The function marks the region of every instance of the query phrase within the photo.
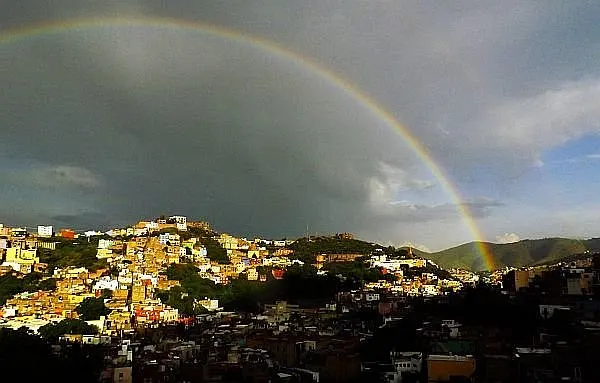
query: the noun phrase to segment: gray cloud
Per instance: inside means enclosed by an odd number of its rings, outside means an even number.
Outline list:
[[[101,213],[86,212],[76,215],[59,215],[51,217],[50,219],[52,223],[57,223],[73,227],[84,227],[88,225],[92,225],[96,227],[109,227],[111,223],[110,218],[105,215]]]
[[[452,202],[402,139],[352,98],[299,66],[250,47],[205,34],[159,28],[104,27],[34,37],[0,45],[0,104],[5,112],[0,115],[0,170],[8,182],[0,186],[6,204],[0,214],[12,220],[61,219],[72,225],[120,224],[165,213],[182,213],[215,221],[218,228],[240,233],[280,236],[302,234],[308,224],[314,232],[354,231],[370,239],[395,242],[414,241],[434,249],[472,239]],[[510,2],[423,3],[392,1],[281,2],[277,1],[179,2],[149,1],[56,1],[49,7],[37,0],[10,2],[0,16],[0,29],[42,21],[106,15],[160,15],[208,22],[266,38],[309,57],[355,83],[402,121],[447,173],[466,199],[465,205],[493,239],[498,232],[491,214],[510,204],[510,192],[496,187],[528,172],[545,151],[597,129],[598,70],[597,27],[592,21],[600,12],[594,3],[545,4]],[[21,175],[36,174],[38,187],[14,176],[17,167]],[[52,194],[39,185],[61,184]]]
[[[75,166],[63,165],[56,165],[58,166],[53,166],[37,168],[32,169],[30,173],[25,173],[25,177],[30,179],[33,184],[43,187],[56,188],[67,187],[67,188],[72,186],[87,189],[98,187],[100,186],[102,182],[99,177],[87,169]]]
[[[490,215],[493,208],[504,206],[503,202],[490,200],[477,200],[464,202],[459,205],[451,203],[447,203],[436,205],[413,204],[407,201],[398,201],[391,203],[388,209],[388,216],[396,221],[413,222],[426,222],[438,220],[441,221],[454,221],[460,218],[459,209],[467,208],[472,218],[484,218]]]

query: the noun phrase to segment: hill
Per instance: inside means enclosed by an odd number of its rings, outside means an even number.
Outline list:
[[[309,240],[306,238],[300,238],[286,248],[294,250],[294,257],[309,263],[313,263],[316,255],[323,254],[361,254],[367,256],[371,254],[376,247],[382,247],[375,244],[355,239],[348,239],[338,238],[331,236],[323,236],[319,237],[313,237]]]
[[[508,266],[522,267],[554,262],[563,258],[588,251],[592,252],[600,251],[600,238],[582,240],[563,238],[547,238],[534,240],[525,240],[508,244],[485,243],[494,261],[496,268]],[[472,242],[434,253],[419,253],[418,255],[433,261],[444,268],[458,267],[478,271],[485,270],[485,266],[480,254],[477,242]]]
[[[488,250],[494,260],[495,268],[501,268],[507,266],[513,266],[517,267],[538,265],[556,262],[565,258],[588,251],[593,252],[600,252],[600,238],[583,240],[564,238],[543,238],[545,239],[527,240],[507,244],[485,243]],[[305,238],[299,239],[287,248],[295,251],[295,257],[306,262],[313,263],[316,255],[324,253],[333,254],[348,253],[368,255],[372,253],[375,248],[381,248],[389,255],[397,255],[395,249],[355,239],[343,239],[330,236],[328,237],[314,237],[309,241]],[[414,255],[421,258],[429,259],[445,269],[458,267],[474,271],[481,271],[486,270],[486,266],[480,254],[478,242],[471,242],[433,253],[427,253],[413,248]]]

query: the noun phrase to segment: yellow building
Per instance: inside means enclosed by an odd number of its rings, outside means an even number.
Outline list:
[[[134,285],[132,288],[132,302],[143,302],[146,300],[147,294],[147,287],[143,285]]]
[[[126,301],[128,297],[129,291],[128,289],[117,289],[113,291],[112,299],[118,301]]]
[[[129,312],[125,311],[115,311],[110,312],[106,321],[106,327],[110,330],[114,331],[127,330],[131,330],[131,316]]]
[[[96,257],[99,259],[113,258],[113,253],[111,249],[110,249],[101,248],[97,249],[97,253]]]
[[[11,263],[15,263],[27,265],[32,265],[39,262],[39,257],[37,257],[37,250],[33,249],[27,250],[16,247],[12,247],[7,249],[6,250],[6,257],[5,261]]]
[[[256,268],[249,268],[251,269],[247,269],[247,279],[250,281],[254,281],[258,280],[259,276],[258,272],[257,272]]]

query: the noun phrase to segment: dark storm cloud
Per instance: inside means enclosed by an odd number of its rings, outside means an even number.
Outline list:
[[[50,218],[80,225],[104,222],[88,215],[87,210],[102,210],[111,223],[175,212],[208,218],[229,231],[271,235],[291,235],[302,232],[307,224],[320,231],[332,230],[342,222],[350,222],[349,229],[365,225],[366,207],[364,203],[370,177],[378,174],[381,161],[411,166],[410,155],[390,153],[390,142],[402,143],[363,107],[316,75],[297,65],[223,39],[178,31],[165,32],[150,28],[114,28],[109,31],[87,30],[76,33],[60,33],[22,41],[3,47],[5,54],[20,57],[11,67],[12,76],[2,80],[13,92],[3,95],[2,103],[9,106],[10,114],[2,117],[6,140],[2,144],[10,156],[32,159],[51,169],[44,173],[57,180],[66,179],[76,187],[84,186],[97,192],[94,200],[81,214],[55,215]],[[35,137],[42,137],[40,144],[32,144]],[[104,181],[94,184],[93,174]],[[415,186],[407,180],[406,190]]]
[[[78,215],[59,215],[51,217],[49,221],[72,227],[85,227],[90,225],[101,228],[104,227],[110,227],[111,219],[105,215],[101,213],[96,213],[89,212],[85,213],[82,213]]]
[[[0,45],[0,135],[0,173],[8,175],[18,168],[20,176],[0,185],[4,202],[0,212],[7,219],[49,219],[63,215],[77,217],[78,224],[106,222],[86,215],[93,211],[106,216],[109,224],[124,224],[140,216],[150,217],[170,212],[208,218],[227,231],[277,236],[302,234],[308,224],[314,232],[355,231],[370,239],[423,242],[433,249],[470,239],[447,190],[442,189],[398,136],[354,100],[297,65],[233,42],[196,33],[147,28],[121,28],[57,33]],[[513,1],[419,2],[405,1],[251,1],[67,0],[57,1],[25,0],[2,5],[0,28],[18,27],[31,23],[95,16],[163,16],[207,22],[265,38],[313,59],[353,82],[405,124],[461,190],[474,217],[489,228],[490,238],[509,231],[511,197],[534,166],[541,166],[544,152],[597,129],[598,69],[597,22],[600,6],[594,2],[544,3]]]

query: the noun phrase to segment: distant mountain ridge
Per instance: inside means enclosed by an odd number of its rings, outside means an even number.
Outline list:
[[[539,265],[558,262],[563,259],[588,252],[600,252],[600,238],[595,238],[583,240],[564,238],[545,238],[531,240],[527,239],[512,243],[504,244],[485,242],[486,247],[493,260],[495,269],[511,266],[518,267]],[[310,263],[314,262],[315,256],[321,254],[333,254],[350,253],[368,255],[378,248],[383,249],[388,255],[396,256],[399,250],[356,239],[337,238],[333,236],[322,236],[309,239],[301,238],[287,247],[294,252],[296,257],[303,261]],[[444,269],[455,268],[461,268],[473,271],[485,271],[487,267],[480,253],[480,242],[471,242],[437,252],[429,253],[412,248],[413,256],[431,260]]]
[[[564,238],[546,238],[531,240],[522,240],[514,243],[502,244],[484,242],[494,261],[495,268],[501,268],[507,266],[521,267],[538,265],[558,261],[563,258],[576,254],[581,254],[587,251],[594,252],[600,251],[600,238],[595,238],[583,240]],[[415,255],[429,259],[446,269],[456,267],[477,271],[485,271],[486,267],[479,250],[479,242],[472,242],[437,252],[429,253],[414,250]]]

